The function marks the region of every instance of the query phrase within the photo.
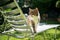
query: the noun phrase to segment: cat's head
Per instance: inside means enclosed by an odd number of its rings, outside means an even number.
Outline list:
[[[33,15],[38,16],[38,11],[39,13],[38,8],[33,9],[29,8],[29,15]]]

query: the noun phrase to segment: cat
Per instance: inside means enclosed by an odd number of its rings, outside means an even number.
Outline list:
[[[36,33],[36,29],[37,25],[40,21],[40,14],[38,8],[33,9],[29,8],[29,15],[27,17],[27,24],[33,28],[34,33]]]

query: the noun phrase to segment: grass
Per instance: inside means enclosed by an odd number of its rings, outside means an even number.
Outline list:
[[[50,29],[45,31],[41,33],[39,33],[39,34],[35,36],[35,40],[56,40],[54,39],[60,40],[60,36],[59,38],[60,34],[60,30],[57,29],[57,30],[55,34],[55,29]],[[56,33],[56,38],[55,39],[55,35]]]
[[[41,33],[38,33],[34,38],[34,40],[55,40],[54,36],[55,38],[55,29],[53,28],[54,29],[50,29],[45,31]],[[9,40],[32,40],[29,38],[25,38],[21,39],[10,36],[9,35]],[[8,36],[6,35],[1,35],[0,33],[0,40],[8,40]],[[60,30],[57,29],[56,35],[56,39],[59,40],[60,40]]]
[[[17,38],[11,36],[3,35],[0,34],[0,40],[8,40],[8,36],[9,38],[9,40],[27,40],[29,38],[25,38],[21,39]]]

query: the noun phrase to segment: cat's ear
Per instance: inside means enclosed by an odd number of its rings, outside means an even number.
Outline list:
[[[38,8],[35,9],[38,10]]]
[[[31,8],[29,8],[29,14],[31,14]]]
[[[33,9],[29,8],[29,12],[30,11]]]
[[[36,9],[38,11],[39,11],[37,7]]]

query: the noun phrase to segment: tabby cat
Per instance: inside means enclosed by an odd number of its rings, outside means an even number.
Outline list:
[[[29,8],[29,14],[27,18],[27,24],[31,26],[33,29],[34,33],[36,33],[36,29],[37,25],[40,21],[40,14],[38,8],[33,9]]]

